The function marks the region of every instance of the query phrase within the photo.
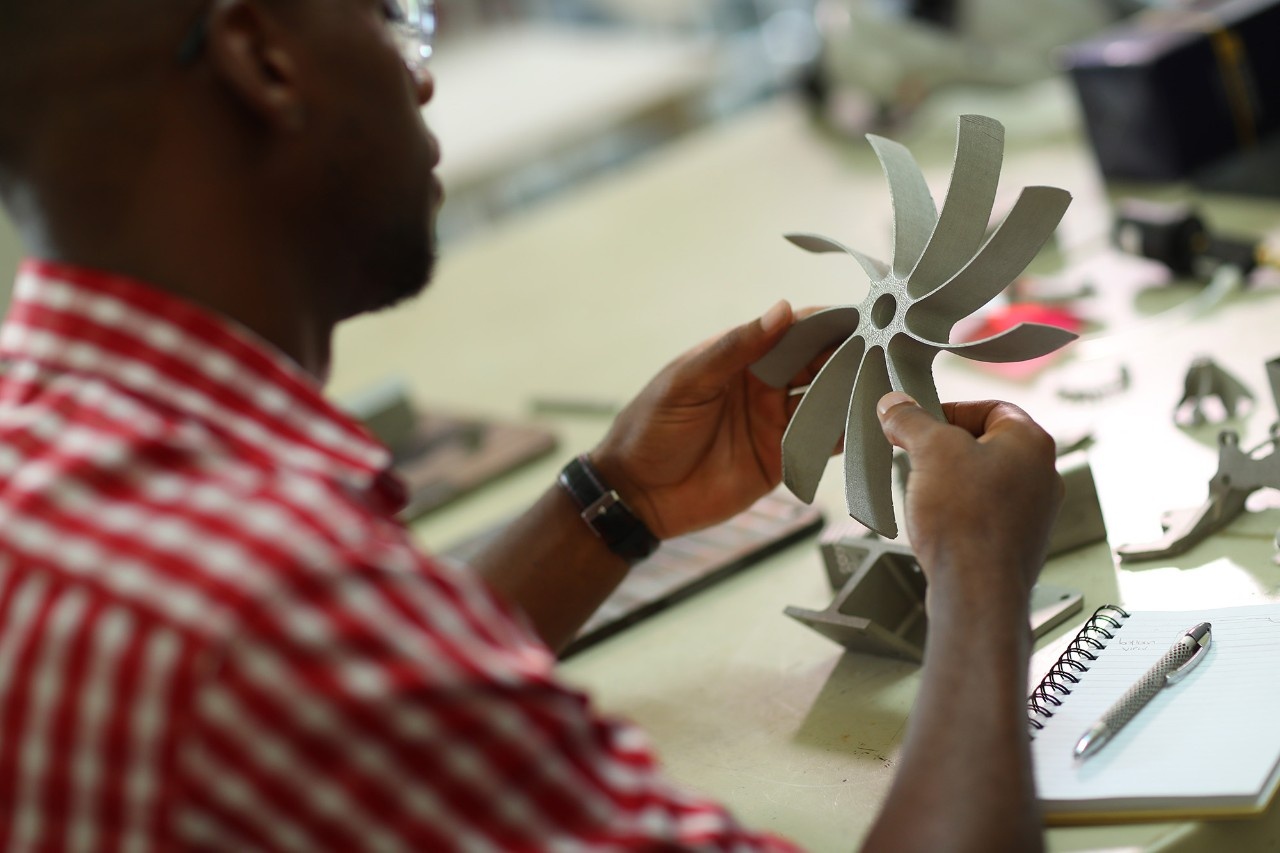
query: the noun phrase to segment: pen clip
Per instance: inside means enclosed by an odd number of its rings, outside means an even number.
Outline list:
[[[1177,668],[1166,675],[1166,683],[1171,685],[1181,680],[1196,666],[1209,650],[1212,638],[1210,628],[1210,623],[1202,622],[1186,631],[1180,641],[1188,638],[1194,641],[1199,647],[1190,658]]]

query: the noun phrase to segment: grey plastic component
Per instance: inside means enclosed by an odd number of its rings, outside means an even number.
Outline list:
[[[1065,486],[1064,499],[1050,536],[1047,555],[1051,557],[1085,546],[1107,540],[1107,532],[1090,464],[1085,451],[1074,451],[1058,458],[1057,467]]]
[[[1198,426],[1208,423],[1217,423],[1244,413],[1247,403],[1251,404],[1254,398],[1252,392],[1238,379],[1207,357],[1199,357],[1193,361],[1185,377],[1183,395],[1175,408],[1174,417],[1176,423],[1194,426]],[[1211,404],[1216,399],[1221,406]]]
[[[1197,507],[1166,512],[1162,519],[1163,535],[1153,542],[1123,545],[1116,549],[1121,562],[1138,562],[1175,557],[1187,552],[1209,536],[1223,529],[1245,512],[1247,500],[1251,494],[1261,488],[1280,488],[1280,422],[1272,425],[1269,438],[1248,451],[1240,450],[1238,433],[1224,429],[1219,435],[1219,467],[1209,483],[1208,495],[1204,503]],[[1266,361],[1265,368],[1276,405],[1280,410],[1280,357]],[[1276,547],[1280,550],[1280,532],[1276,538]],[[1280,564],[1280,555],[1274,558]]]
[[[1280,411],[1280,357],[1269,360],[1265,363],[1265,367],[1274,402],[1279,413]]]
[[[926,580],[908,546],[883,540],[854,521],[827,529],[819,542],[831,588],[837,591],[832,603],[822,611],[789,606],[785,613],[851,651],[922,662],[927,631],[925,607]],[[1083,596],[1079,591],[1039,584],[1033,589],[1030,624],[1034,636],[1041,636],[1083,608]]]
[[[1057,396],[1064,400],[1081,403],[1095,403],[1120,394],[1128,390],[1131,384],[1131,376],[1128,367],[1122,364],[1114,364],[1093,369],[1091,378],[1086,378],[1083,383],[1078,380],[1073,384],[1065,385],[1057,390]]]
[[[819,544],[831,588],[838,592],[828,608],[818,611],[789,606],[785,613],[852,651],[921,661],[927,627],[924,609],[925,578],[909,547],[881,539],[855,520],[834,525],[824,532]],[[1048,557],[1106,540],[1106,528],[1086,452],[1076,449],[1059,457],[1057,466],[1065,485],[1064,499],[1048,545]],[[1031,627],[1037,636],[1050,630],[1082,607],[1083,598],[1078,592],[1038,584],[1033,591]],[[910,466],[903,464],[904,481]]]
[[[880,429],[874,405],[889,390],[904,391],[939,418],[942,414],[931,367],[938,352],[948,351],[969,359],[992,362],[1022,361],[1051,353],[1077,336],[1060,328],[1026,323],[983,341],[949,344],[953,325],[988,303],[1021,273],[1052,234],[1071,200],[1067,191],[1051,187],[1026,187],[1011,212],[989,238],[985,238],[1003,158],[1004,132],[1002,124],[984,116],[968,115],[959,118],[954,166],[945,203],[939,212],[911,152],[896,142],[869,135],[889,183],[892,198],[894,255],[887,265],[829,238],[811,234],[789,234],[788,240],[812,253],[845,253],[856,259],[871,280],[868,295],[859,305],[832,308],[799,321],[752,370],[762,380],[779,388],[786,385],[822,352],[837,347],[804,394],[782,441],[784,483],[799,499],[812,501],[830,455],[844,434],[845,502],[851,517],[890,539],[898,533],[891,494],[891,448]]]
[[[1263,487],[1280,488],[1280,453],[1276,453],[1277,439],[1276,435],[1249,451],[1240,450],[1238,433],[1225,429],[1219,435],[1219,463],[1217,471],[1209,484],[1209,497],[1197,508],[1168,512],[1162,521],[1165,532],[1161,538],[1149,543],[1125,545],[1118,548],[1117,553],[1122,562],[1136,562],[1173,557],[1185,553],[1210,535],[1223,529],[1244,512],[1249,495]],[[1258,458],[1257,453],[1269,446],[1272,452]]]
[[[837,595],[825,610],[817,611],[791,606],[784,608],[786,614],[852,651],[898,658],[916,662],[922,662],[927,625],[924,602],[926,585],[924,575],[908,547],[870,536],[856,538],[827,533],[820,543],[829,580]]]

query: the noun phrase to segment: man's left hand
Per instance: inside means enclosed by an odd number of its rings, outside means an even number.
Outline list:
[[[589,456],[603,477],[659,539],[667,539],[723,521],[745,509],[778,485],[781,479],[781,438],[800,398],[789,391],[809,384],[826,357],[826,353],[783,388],[771,388],[748,371],[751,365],[770,351],[797,318],[790,305],[782,300],[762,316],[699,345],[667,365],[620,414],[604,439]]]

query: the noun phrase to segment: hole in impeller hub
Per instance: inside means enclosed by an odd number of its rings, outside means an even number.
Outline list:
[[[893,322],[897,311],[897,301],[893,295],[886,293],[879,297],[874,304],[871,311],[871,321],[876,329],[883,330]]]

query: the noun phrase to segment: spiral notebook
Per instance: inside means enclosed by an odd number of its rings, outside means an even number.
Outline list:
[[[1045,671],[1028,702],[1037,790],[1047,821],[1051,825],[1242,817],[1265,811],[1280,782],[1280,603],[1222,609],[1127,612],[1111,605],[1098,609]],[[1073,759],[1073,748],[1082,734],[1169,649],[1182,631],[1203,620],[1212,623],[1212,644],[1206,657],[1179,683],[1165,688],[1097,753],[1082,762]]]

